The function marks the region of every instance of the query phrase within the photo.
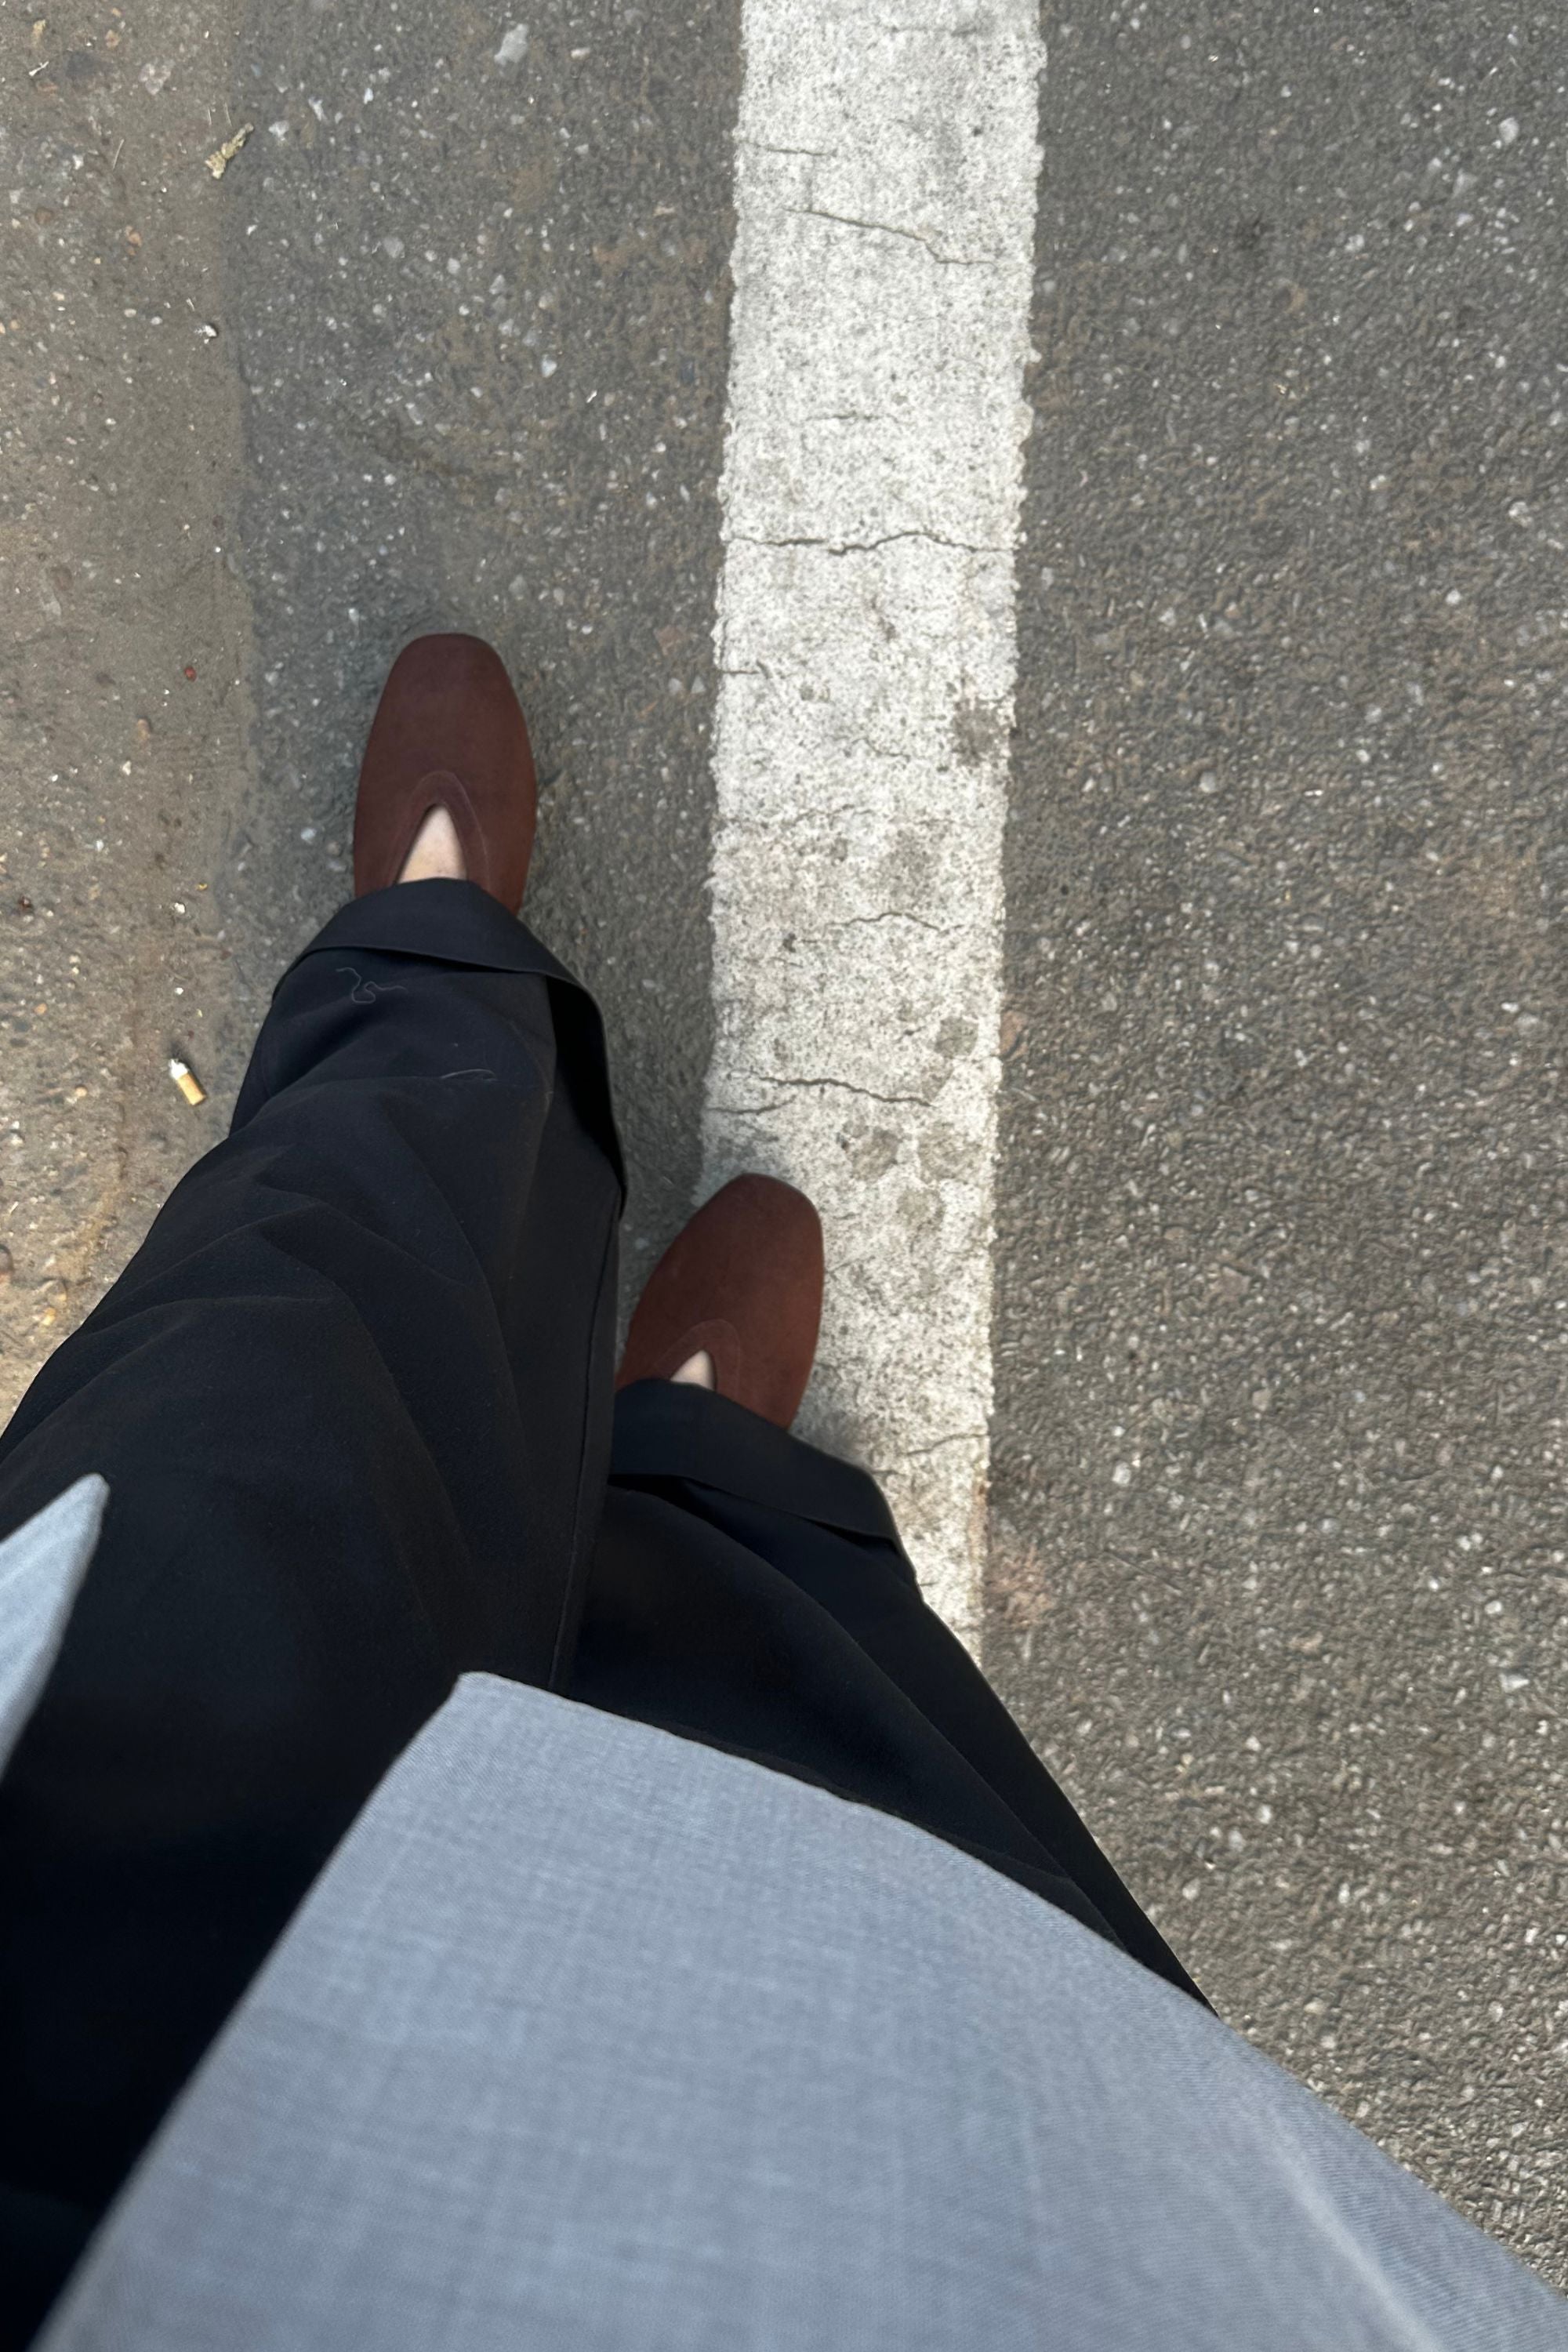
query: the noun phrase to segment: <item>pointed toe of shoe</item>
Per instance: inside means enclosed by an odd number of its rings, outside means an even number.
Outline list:
[[[400,652],[388,676],[370,731],[361,773],[354,826],[354,886],[360,897],[396,882],[425,817],[437,806],[447,808],[458,833],[468,877],[517,913],[526,884],[536,824],[536,778],[526,723],[505,666],[492,646],[464,634],[437,634],[416,638]]]

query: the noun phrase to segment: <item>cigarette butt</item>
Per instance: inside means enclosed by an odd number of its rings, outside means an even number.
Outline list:
[[[176,1058],[171,1058],[168,1066],[170,1076],[186,1103],[193,1107],[198,1106],[206,1100],[205,1090],[186,1064]]]
[[[254,131],[254,123],[247,121],[205,159],[206,167],[215,179],[221,179],[229,164],[238,153]]]

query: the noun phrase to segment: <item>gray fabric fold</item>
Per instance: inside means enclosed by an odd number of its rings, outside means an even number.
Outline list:
[[[472,1676],[387,1776],[104,2224],[44,2340],[54,2352],[499,2352],[536,2346],[595,2352],[1568,2352],[1568,2305],[1218,2021],[1049,1905],[909,1825],[724,1754],[514,1685]]]

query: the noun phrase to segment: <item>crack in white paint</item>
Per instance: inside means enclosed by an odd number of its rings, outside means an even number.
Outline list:
[[[1019,513],[1036,184],[1038,40],[1034,0],[912,0],[899,26],[879,21],[867,0],[745,0],[721,581],[712,903],[717,1030],[704,1123],[709,1187],[748,1166],[784,1175],[813,1194],[826,1225],[830,1281],[818,1370],[800,1425],[805,1434],[879,1468],[929,1597],[964,1639],[977,1636],[992,1389],[991,1300],[1005,781],[1016,660],[1013,569]]]

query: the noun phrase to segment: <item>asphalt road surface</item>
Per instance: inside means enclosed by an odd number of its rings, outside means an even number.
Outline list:
[[[1568,803],[1560,786],[1568,577],[1568,20],[1439,0],[1329,0],[1312,10],[1166,0],[1036,17],[1022,0],[913,0],[894,23],[860,0],[627,5],[79,5],[0,25],[6,270],[0,302],[0,562],[5,820],[0,912],[0,1398],[6,1405],[118,1269],[180,1170],[220,1136],[271,981],[344,893],[357,754],[390,656],[420,628],[471,627],[502,647],[530,712],[545,790],[530,920],[601,994],[632,1172],[628,1290],[707,1183],[743,1161],[795,1175],[824,1201],[837,1282],[810,1424],[885,1472],[930,1586],[1223,2013],[1560,2284],[1568,2284],[1568,1537],[1562,1497],[1568,1224],[1561,1096]],[[209,1090],[193,1110],[167,1079],[175,1052]]]

